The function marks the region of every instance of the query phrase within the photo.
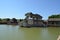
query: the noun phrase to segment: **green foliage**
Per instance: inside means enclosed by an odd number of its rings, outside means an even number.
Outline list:
[[[21,21],[23,21],[23,19],[18,20]]]
[[[6,21],[10,21],[10,19],[8,18],[6,18]]]
[[[1,21],[2,21],[1,17],[0,20]]]
[[[14,22],[17,22],[17,19],[16,18],[12,18],[13,23]]]
[[[47,18],[60,18],[60,15],[52,15]]]

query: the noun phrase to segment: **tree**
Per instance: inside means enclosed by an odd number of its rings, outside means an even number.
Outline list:
[[[9,17],[8,19],[7,17],[6,21],[10,21]]]
[[[58,15],[52,15],[47,18],[60,18],[60,14]]]
[[[1,17],[0,20],[1,21],[2,21]]]
[[[18,21],[17,20],[16,18],[12,18],[12,20],[14,23]]]
[[[24,20],[22,19],[19,20],[20,22]]]

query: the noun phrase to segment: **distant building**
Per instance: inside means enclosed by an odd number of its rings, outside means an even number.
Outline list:
[[[49,18],[48,21],[48,26],[60,26],[60,18]]]
[[[26,16],[25,20],[23,20],[20,24],[20,26],[25,26],[36,27],[38,27],[42,26],[40,27],[44,26],[42,18],[43,17],[37,14],[32,14],[31,12],[24,15]]]

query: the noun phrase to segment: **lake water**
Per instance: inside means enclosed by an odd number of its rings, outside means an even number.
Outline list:
[[[10,25],[0,25],[0,40],[57,40],[58,35],[60,35],[60,27],[56,27],[58,28],[54,27],[44,28],[22,28],[18,26]]]

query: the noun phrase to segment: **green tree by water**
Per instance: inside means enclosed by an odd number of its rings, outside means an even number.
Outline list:
[[[47,18],[60,18],[60,14],[58,15],[52,15]]]
[[[10,21],[10,19],[8,18],[6,18],[6,21]]]
[[[16,18],[12,18],[13,23],[14,22],[17,22],[17,19]]]
[[[2,21],[1,17],[0,20],[1,21]]]
[[[19,19],[20,22],[24,20],[23,19]]]

